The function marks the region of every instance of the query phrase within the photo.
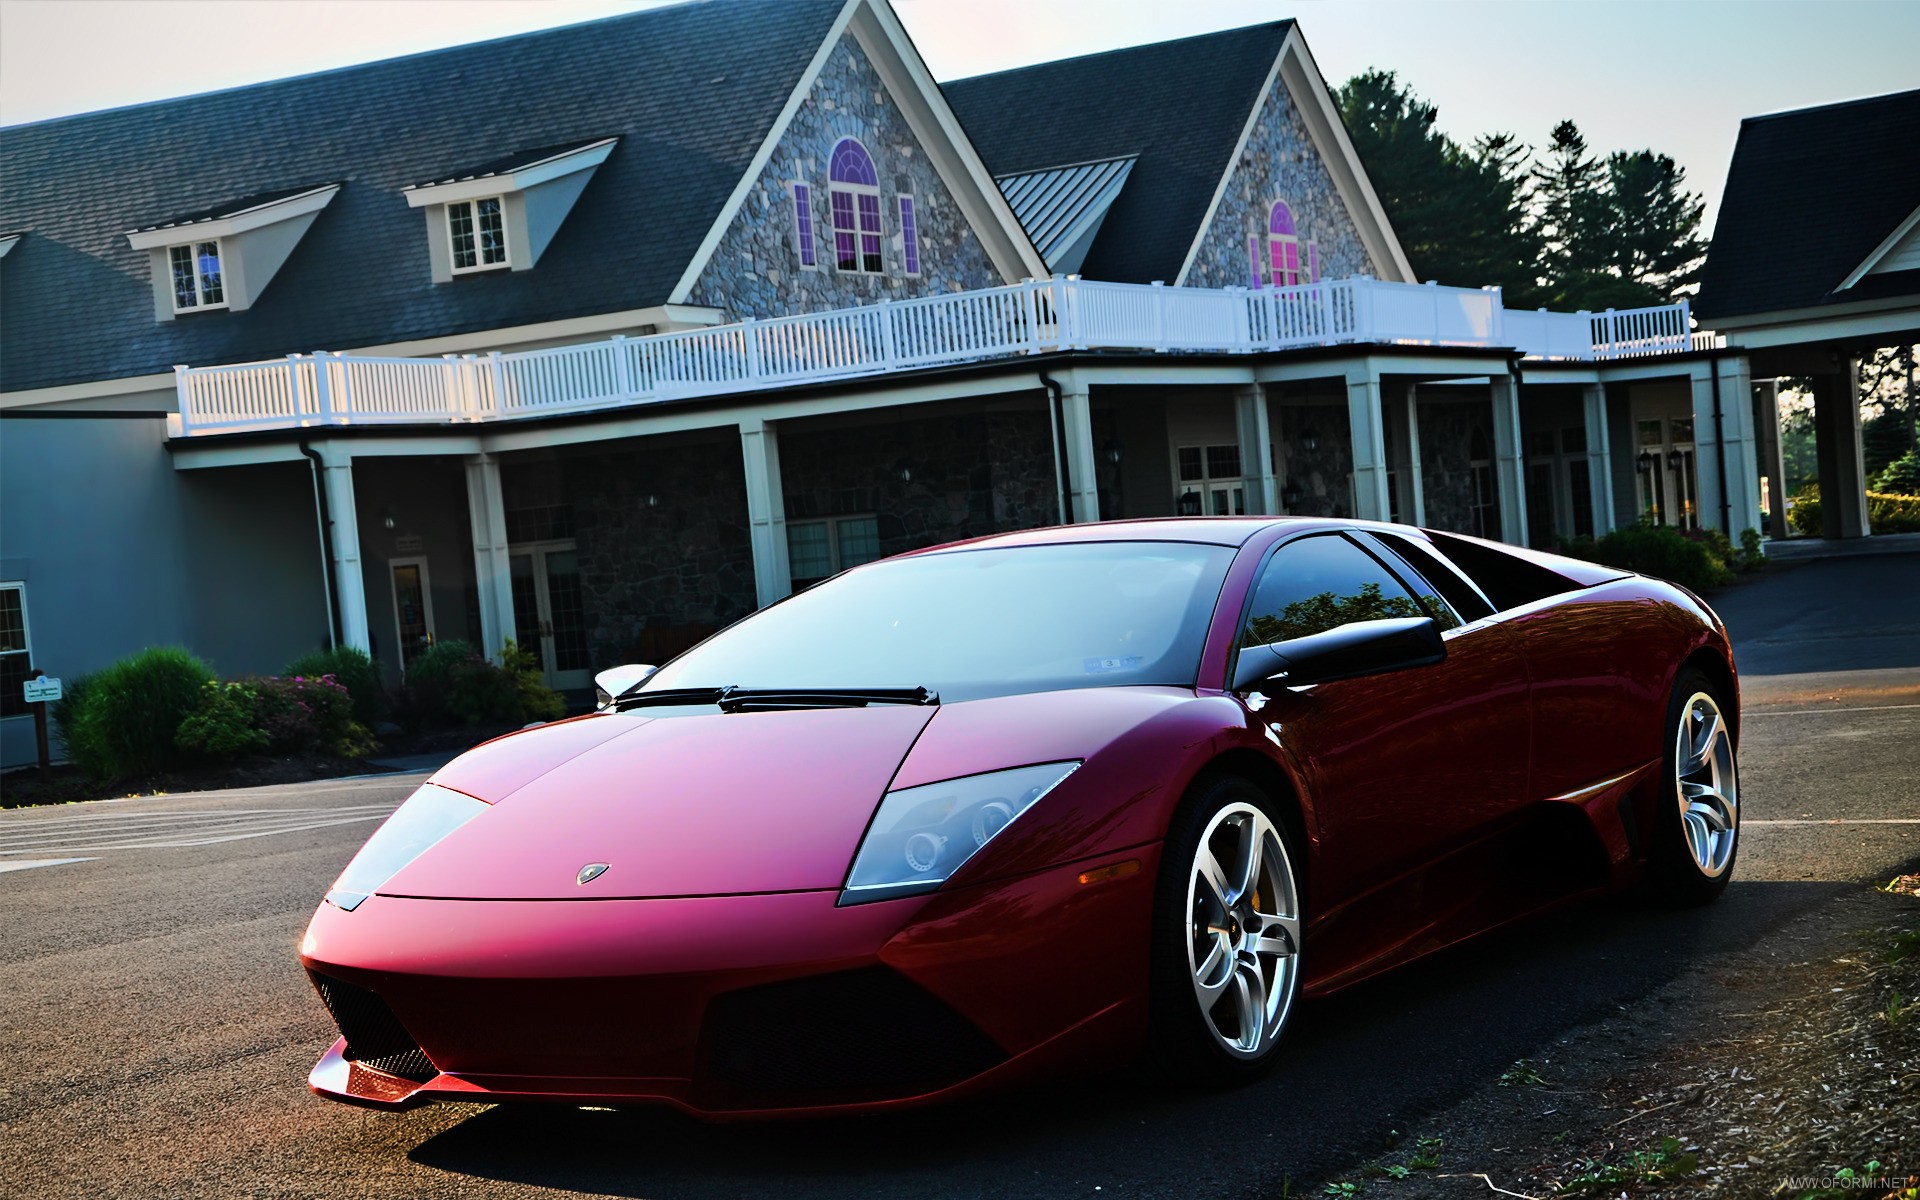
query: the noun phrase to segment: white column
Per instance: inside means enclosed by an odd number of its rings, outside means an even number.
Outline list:
[[[1582,394],[1591,504],[1595,537],[1602,536],[1615,529],[1615,517],[1606,389],[1604,385],[1596,382],[1583,386]]]
[[[1524,546],[1527,540],[1527,520],[1520,416],[1518,406],[1518,388],[1511,374],[1490,377],[1496,485],[1500,510],[1501,540],[1511,545]]]
[[[1859,407],[1857,363],[1848,362],[1846,377],[1832,373],[1814,376],[1816,435],[1822,526],[1822,536],[1830,538],[1864,537],[1870,533],[1865,492],[1865,475]]]
[[[1070,521],[1077,523],[1100,520],[1095,455],[1090,416],[1090,393],[1087,385],[1074,376],[1068,374],[1058,380],[1062,388],[1062,414],[1067,454],[1066,465],[1070,487],[1069,502]]]
[[[1419,431],[1416,400],[1417,384],[1407,383],[1403,394],[1397,396],[1390,414],[1396,445],[1392,466],[1398,480],[1400,495],[1400,522],[1425,526],[1424,489],[1419,444]]]
[[[1234,397],[1237,433],[1242,469],[1248,488],[1246,502],[1249,514],[1272,515],[1279,513],[1278,490],[1273,464],[1274,459],[1268,409],[1263,386],[1254,384],[1236,390]]]
[[[1781,434],[1777,379],[1755,381],[1753,388],[1754,417],[1762,475],[1768,480],[1769,506],[1765,533],[1771,538],[1784,539],[1788,536],[1784,463]]]
[[[762,608],[787,596],[792,590],[776,425],[751,417],[739,425],[745,463],[745,477],[757,602]]]
[[[1386,521],[1388,517],[1387,473],[1380,379],[1374,364],[1369,360],[1348,369],[1346,376],[1353,464],[1352,473],[1357,519]]]
[[[1717,431],[1722,443],[1725,473],[1727,534],[1737,546],[1741,535],[1747,529],[1759,530],[1762,523],[1760,507],[1760,445],[1755,426],[1751,392],[1751,371],[1749,359],[1743,354],[1718,359],[1720,422]],[[1715,520],[1719,519],[1720,510],[1716,507]]]
[[[504,641],[515,636],[517,625],[511,582],[511,565],[504,514],[504,501],[499,462],[490,454],[482,453],[465,459],[467,494],[481,622],[482,653],[496,661],[504,650]]]
[[[350,454],[342,450],[322,449],[328,517],[332,547],[332,566],[341,645],[372,653],[365,585],[361,556]]]

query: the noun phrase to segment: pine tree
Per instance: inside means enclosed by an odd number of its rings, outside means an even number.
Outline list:
[[[1617,152],[1607,157],[1608,201],[1607,226],[1603,234],[1608,266],[1613,273],[1646,289],[1641,304],[1652,305],[1670,301],[1678,290],[1696,281],[1706,253],[1706,242],[1699,231],[1705,201],[1684,189],[1685,172],[1671,157],[1643,149],[1637,153]]]

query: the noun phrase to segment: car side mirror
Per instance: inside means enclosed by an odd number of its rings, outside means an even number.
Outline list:
[[[599,672],[594,678],[597,709],[605,709],[617,698],[641,684],[657,670],[656,666],[649,664],[624,664]]]
[[[1440,663],[1447,655],[1439,626],[1431,617],[1412,617],[1355,622],[1307,636],[1241,650],[1233,677],[1233,691],[1257,690],[1261,684],[1291,687],[1387,673]]]

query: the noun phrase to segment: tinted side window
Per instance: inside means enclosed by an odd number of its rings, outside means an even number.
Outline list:
[[[1339,535],[1316,535],[1282,546],[1267,563],[1255,588],[1240,646],[1261,645],[1314,634],[1343,624],[1378,619],[1427,616],[1417,601],[1383,565],[1352,542]]]
[[[1378,531],[1373,535],[1395,552],[1451,605],[1463,623],[1470,623],[1492,614],[1492,607],[1460,574],[1445,564],[1433,550],[1415,539]]]
[[[1575,589],[1580,586],[1567,577],[1488,544],[1435,531],[1428,531],[1434,548],[1474,581],[1500,612]]]

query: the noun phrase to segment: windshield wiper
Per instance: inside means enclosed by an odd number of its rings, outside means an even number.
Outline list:
[[[689,688],[629,692],[616,699],[613,706],[615,712],[645,706],[688,705],[715,705],[725,712],[834,707],[862,707],[881,704],[938,705],[938,695],[924,687],[905,689],[867,688],[744,688],[734,684],[721,687]]]

